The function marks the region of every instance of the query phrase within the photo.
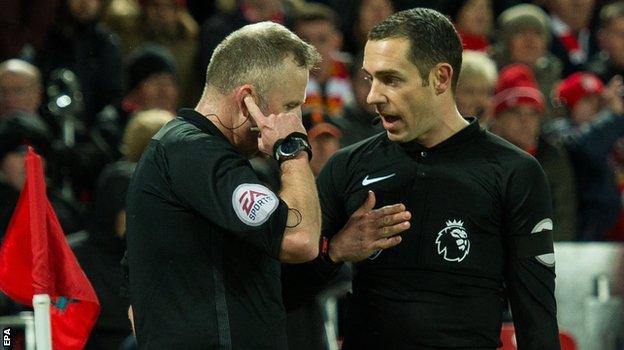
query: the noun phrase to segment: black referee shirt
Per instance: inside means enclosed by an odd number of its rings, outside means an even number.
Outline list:
[[[281,295],[279,252],[287,218],[287,205],[260,182],[245,157],[237,151],[208,119],[193,110],[181,110],[178,118],[164,126],[152,139],[138,165],[128,191],[127,216],[127,238],[131,303],[133,307],[139,348],[145,349],[286,349],[285,318]]]
[[[317,179],[323,214],[323,234],[330,236],[342,228],[350,216],[364,202],[368,189],[376,194],[376,207],[403,202],[412,214],[411,228],[402,234],[403,240],[398,246],[377,253],[356,265],[344,349],[423,349],[431,347],[480,349],[500,347],[501,312],[507,295],[511,303],[520,349],[559,349],[554,292],[554,257],[552,246],[552,212],[550,194],[544,173],[536,160],[509,143],[483,130],[473,118],[467,127],[434,147],[426,148],[415,142],[401,144],[390,142],[384,133],[338,151],[325,167]]]

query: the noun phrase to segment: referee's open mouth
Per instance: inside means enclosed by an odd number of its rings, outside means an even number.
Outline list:
[[[396,115],[389,114],[383,113],[378,113],[381,117],[383,122],[383,126],[386,130],[393,129],[402,119],[400,116]]]

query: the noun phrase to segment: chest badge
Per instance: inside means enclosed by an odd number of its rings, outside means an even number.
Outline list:
[[[437,246],[437,251],[439,255],[442,255],[445,260],[459,262],[463,261],[470,251],[470,241],[468,238],[468,234],[463,226],[463,222],[458,220],[446,221],[446,227],[437,233],[437,237],[435,242]]]

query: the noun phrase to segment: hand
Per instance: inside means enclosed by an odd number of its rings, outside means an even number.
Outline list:
[[[262,152],[269,155],[273,155],[273,149],[275,142],[285,137],[294,132],[306,133],[300,116],[294,113],[281,113],[277,115],[273,114],[265,116],[249,94],[243,99],[250,115],[255,122],[259,130],[258,143],[258,149]]]
[[[605,87],[602,93],[602,97],[605,102],[607,107],[617,114],[624,114],[624,102],[622,98],[624,94],[624,87],[622,77],[616,74],[609,82]]]
[[[392,247],[400,243],[402,239],[398,234],[408,229],[410,224],[411,213],[401,204],[390,205],[374,210],[375,202],[375,194],[370,190],[364,204],[353,213],[344,227],[329,241],[329,256],[332,261],[337,262],[349,261],[356,262],[365,259],[378,250]]]

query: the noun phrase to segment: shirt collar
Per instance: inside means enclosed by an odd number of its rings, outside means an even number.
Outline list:
[[[205,116],[195,110],[188,108],[184,108],[179,110],[178,115],[180,118],[192,124],[205,133],[220,137],[227,141],[227,139],[217,127]]]
[[[428,148],[422,145],[415,140],[408,142],[399,144],[404,150],[410,153],[425,151],[434,151],[453,148],[457,147],[474,138],[478,134],[482,132],[482,130],[478,122],[476,117],[465,118],[469,123],[468,125],[440,143],[430,148]]]

